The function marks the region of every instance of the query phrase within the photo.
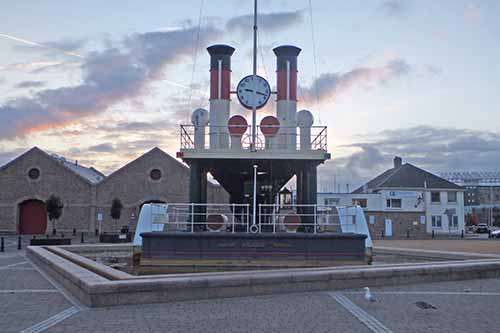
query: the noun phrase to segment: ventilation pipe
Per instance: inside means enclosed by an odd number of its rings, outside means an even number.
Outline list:
[[[279,141],[279,146],[291,150],[296,150],[296,121],[297,99],[297,58],[302,49],[295,46],[287,45],[277,47],[273,50],[277,58],[277,117],[281,125]]]
[[[205,128],[209,121],[209,114],[207,110],[201,108],[197,108],[199,109],[194,110],[191,117],[191,121],[194,127],[194,148],[198,150],[205,148]]]
[[[210,146],[211,149],[224,149],[228,148],[229,142],[229,136],[227,124],[229,119],[230,111],[230,87],[231,65],[231,57],[235,50],[232,46],[219,44],[208,47],[207,50],[210,55],[210,116],[209,120],[210,124],[209,128]]]
[[[314,121],[314,118],[311,112],[307,110],[302,110],[297,113],[297,124],[300,129],[300,150],[311,150],[311,128]]]

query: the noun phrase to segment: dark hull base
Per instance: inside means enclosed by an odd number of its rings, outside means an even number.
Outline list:
[[[206,271],[219,270],[281,268],[335,266],[339,263],[361,263],[366,262],[365,235],[328,233],[314,234],[304,233],[268,234],[214,233],[205,232],[197,233],[171,233],[150,232],[141,234],[143,241],[140,266],[169,266],[174,271],[195,271],[199,269]]]

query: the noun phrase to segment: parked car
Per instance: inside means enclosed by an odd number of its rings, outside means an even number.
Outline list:
[[[485,224],[478,224],[476,228],[476,233],[489,233],[489,229],[487,225]]]
[[[500,229],[492,231],[490,235],[492,235],[489,237],[494,238],[500,238]]]

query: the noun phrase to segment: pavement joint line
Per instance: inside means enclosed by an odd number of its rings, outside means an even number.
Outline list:
[[[468,292],[462,291],[464,292],[444,291],[378,291],[372,291],[372,294],[377,295],[377,294],[384,295],[444,295],[442,296],[451,295],[476,296],[500,296],[500,292]],[[343,292],[343,294],[364,294],[364,292]]]
[[[26,258],[29,263],[33,266],[38,273],[39,273],[53,286],[75,307],[79,310],[88,309],[88,308],[64,290],[64,289],[60,284],[50,277],[32,262],[30,259]]]
[[[17,266],[28,263],[28,261],[24,261],[22,262],[16,263],[3,266],[0,267],[0,270],[4,270],[9,268]]]
[[[0,294],[7,294],[26,293],[58,293],[60,292],[56,289],[14,289],[10,290],[0,290]]]
[[[26,329],[21,331],[20,333],[33,333],[42,332],[57,324],[74,315],[81,311],[76,306],[73,306],[53,316]]]
[[[341,294],[329,292],[328,295],[336,301],[367,327],[373,332],[378,333],[392,333],[392,331],[375,318],[355,304],[345,296]]]

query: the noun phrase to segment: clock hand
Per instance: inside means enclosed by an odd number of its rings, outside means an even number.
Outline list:
[[[266,94],[258,91],[257,90],[256,94],[263,95],[264,96],[268,96]]]
[[[249,89],[245,89],[245,91],[253,92],[253,90]]]

